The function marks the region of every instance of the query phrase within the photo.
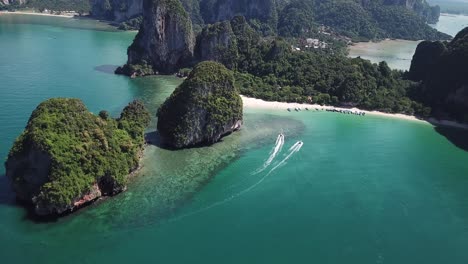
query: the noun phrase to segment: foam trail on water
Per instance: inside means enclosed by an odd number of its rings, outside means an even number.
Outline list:
[[[276,141],[275,145],[271,151],[270,152],[269,157],[260,168],[253,172],[252,175],[258,174],[259,173],[265,170],[271,163],[277,155],[281,151],[284,144],[284,136],[283,134],[279,134]]]
[[[182,215],[171,220],[169,221],[176,221],[184,218],[190,216],[206,211],[217,206],[219,206],[228,202],[232,200],[237,197],[239,197],[246,193],[250,191],[262,183],[267,177],[271,175],[272,172],[284,164],[296,153],[301,149],[303,145],[303,141],[297,141],[289,150],[289,152],[283,160],[281,161],[275,166],[264,176],[258,181],[254,184],[247,188],[223,200],[214,203],[206,207],[200,209],[193,212]]]
[[[271,173],[279,167],[286,163],[289,158],[295,153],[299,151],[302,147],[303,146],[303,142],[302,141],[298,141],[289,149],[290,153],[289,152],[288,156],[275,166],[271,169],[267,175]]]
[[[299,141],[297,142],[292,146],[290,147],[289,151],[291,151],[297,147],[298,145],[302,145],[302,143],[303,142]]]
[[[263,182],[272,172],[285,163],[290,159],[292,155],[298,152],[302,147],[303,143],[301,141],[297,141],[289,150],[289,152],[286,157],[275,166],[263,177],[256,183],[253,185],[237,194],[237,196],[241,195],[249,191],[257,186]]]

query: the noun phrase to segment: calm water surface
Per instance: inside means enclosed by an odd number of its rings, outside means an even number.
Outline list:
[[[468,263],[468,153],[456,147],[427,124],[371,116],[361,117],[319,112],[290,113],[253,110],[246,109],[245,128],[212,147],[178,151],[168,151],[152,146],[146,148],[142,171],[131,183],[127,192],[101,202],[55,222],[39,223],[30,220],[25,209],[17,206],[4,176],[4,168],[0,166],[0,259],[5,263],[255,263]],[[104,31],[105,26],[96,22],[50,18],[9,17],[0,15],[0,155],[5,157],[14,139],[23,129],[32,110],[44,99],[60,96],[81,98],[93,113],[105,108],[115,115],[133,98],[142,98],[153,113],[181,81],[172,77],[159,77],[132,79],[110,74],[115,67],[125,62],[125,50],[136,33]],[[285,145],[270,166],[260,173],[256,173],[268,157],[280,130],[285,132]],[[290,152],[289,148],[300,139],[305,145],[297,152]],[[155,120],[148,131],[154,131]]]
[[[409,70],[411,64],[411,60],[420,41],[391,40],[387,40],[375,43],[373,42],[363,43],[359,43],[349,48],[349,57],[361,57],[369,60],[375,63],[382,61],[386,61],[391,68],[403,70]],[[439,21],[436,25],[431,25],[435,28],[440,31],[448,34],[454,36],[464,28],[468,26],[468,16],[460,15],[442,14]]]

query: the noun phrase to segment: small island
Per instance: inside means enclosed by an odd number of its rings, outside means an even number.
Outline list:
[[[173,93],[160,108],[157,113],[158,119],[157,127],[163,144],[173,148],[182,148],[200,145],[212,144],[218,141],[223,136],[237,130],[241,127],[243,118],[243,109],[242,100],[237,90],[234,85],[234,78],[233,73],[220,63],[208,61],[197,64],[188,77]]]
[[[124,108],[119,118],[115,119],[110,117],[106,111],[101,111],[98,116],[91,114],[80,99],[54,98],[42,102],[33,112],[23,133],[19,136],[11,149],[5,164],[7,177],[9,178],[18,199],[33,206],[35,214],[42,216],[58,216],[72,211],[94,201],[103,196],[112,196],[125,190],[129,175],[138,168],[144,144],[144,130],[149,125],[150,116],[142,102],[134,101]]]

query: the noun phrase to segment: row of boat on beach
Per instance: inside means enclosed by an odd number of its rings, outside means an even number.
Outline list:
[[[350,114],[354,115],[365,116],[366,114],[365,112],[359,111],[348,110],[344,109],[326,108],[325,109],[315,108],[316,111],[322,111],[324,110],[328,112],[332,112],[346,114]],[[298,107],[297,107],[293,109],[292,108],[288,108],[286,109],[290,112],[294,110],[294,111],[298,112],[302,111],[302,109]],[[310,111],[311,109],[307,108],[303,108],[307,111]]]

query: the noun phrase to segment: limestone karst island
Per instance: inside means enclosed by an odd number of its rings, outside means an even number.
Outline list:
[[[352,264],[391,263],[468,263],[468,102],[468,0],[0,0],[0,152],[5,166],[0,166],[0,254],[2,263],[279,263],[348,263]]]

